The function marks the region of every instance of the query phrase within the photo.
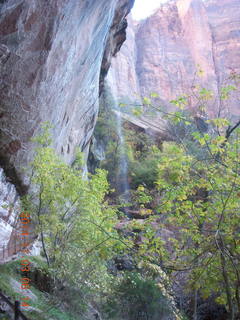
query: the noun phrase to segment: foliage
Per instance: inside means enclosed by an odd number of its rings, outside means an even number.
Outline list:
[[[217,292],[217,302],[226,305],[233,319],[240,311],[240,274],[239,270],[240,262],[239,209],[240,205],[239,194],[240,187],[239,166],[240,161],[239,150],[240,135],[239,122],[232,124],[228,119],[217,117],[204,122],[211,126],[211,132],[208,127],[199,126],[198,119],[191,115],[187,117],[184,111],[177,111],[177,123],[191,126],[190,134],[186,136],[186,140],[182,139],[179,144],[173,143],[164,143],[163,151],[158,160],[158,176],[156,180],[157,189],[161,196],[159,207],[159,215],[149,217],[145,224],[145,232],[139,252],[167,270],[189,271],[189,286],[200,292],[206,298]],[[164,240],[156,235],[157,230],[170,228],[173,235]],[[205,89],[200,89],[200,95],[202,100],[212,99],[211,93]],[[173,103],[182,110],[187,101],[181,97]],[[223,91],[226,98],[230,91],[236,88],[226,87]],[[176,120],[174,113],[168,115],[168,119]],[[189,145],[192,145],[192,150],[189,150]],[[197,148],[199,152],[194,152]]]
[[[131,187],[134,191],[140,185],[145,185],[149,188],[153,188],[157,172],[157,160],[159,156],[159,149],[154,139],[150,137],[143,132],[135,130],[130,127],[125,131],[125,139],[128,146],[129,154],[128,152],[129,168],[129,175]]]
[[[139,160],[135,160],[130,163],[130,167],[131,187],[134,189],[138,187],[138,186],[142,184],[146,185],[150,189],[154,187],[157,173],[157,160],[156,153],[153,152],[149,153],[150,154],[146,154],[146,158]]]
[[[22,310],[27,317],[33,320],[46,320],[50,317],[55,320],[72,320],[76,319],[70,310],[67,311],[64,305],[59,306],[59,300],[58,304],[53,302],[50,295],[47,295],[37,289],[32,283],[30,288],[30,292],[38,298],[29,302],[31,308],[26,308],[26,310]],[[3,265],[0,265],[0,286],[1,290],[6,296],[11,297],[10,301],[14,302],[14,300],[21,300],[22,294],[15,292],[18,291],[11,286],[11,280],[18,281],[20,287],[20,280],[22,276],[20,272],[20,259],[15,261],[9,262]],[[47,269],[46,263],[39,258],[29,256],[28,258],[32,265],[37,268],[43,268]],[[4,314],[2,320],[12,319],[13,318]]]
[[[95,128],[94,133],[95,138],[103,144],[105,148],[105,159],[100,163],[99,167],[108,171],[108,180],[110,184],[113,188],[116,188],[116,178],[118,174],[118,167],[120,159],[121,153],[121,149],[120,138],[117,131],[117,117],[113,110],[116,104],[109,88],[105,86],[100,102],[100,110],[97,123]],[[125,104],[121,104],[120,108],[123,108]]]
[[[135,193],[136,199],[136,200],[140,206],[143,206],[147,204],[152,201],[152,196],[149,194],[148,189],[147,191],[143,185],[139,185]]]
[[[95,127],[94,133],[95,137],[99,140],[103,140],[106,145],[110,139],[114,141],[117,139],[116,124],[116,118],[112,110],[115,104],[114,99],[109,88],[105,86],[100,102],[100,109],[97,123]]]
[[[200,290],[207,297],[213,292],[219,293],[218,302],[228,305],[230,309],[239,304],[239,256],[240,250],[239,243],[240,239],[238,230],[239,220],[238,212],[239,208],[239,189],[240,185],[239,170],[239,132],[236,132],[236,136],[222,146],[223,141],[222,137],[208,139],[209,157],[202,161],[198,161],[192,156],[187,155],[179,146],[174,145],[168,146],[167,154],[161,158],[159,165],[159,175],[157,183],[162,195],[161,213],[166,215],[166,223],[176,226],[177,236],[170,240],[174,254],[174,260],[165,251],[165,257],[161,252],[160,257],[168,267],[176,269],[192,269],[191,277],[193,286]],[[206,142],[198,138],[199,147]]]
[[[168,306],[168,301],[163,295],[160,288],[159,288],[154,280],[149,277],[145,277],[137,272],[126,272],[118,281],[115,285],[114,291],[114,295],[106,302],[104,311],[108,315],[108,319],[114,320],[115,319],[138,320],[140,319],[145,320],[150,320],[159,319],[171,313]]]
[[[158,96],[155,92],[149,97],[143,97],[142,106],[138,106],[135,116],[142,116],[152,110],[162,115],[167,121],[170,134],[175,142],[164,143],[163,147],[148,141],[144,134],[131,129],[126,131],[125,137],[131,151],[128,157],[130,164],[129,168],[133,202],[135,207],[144,208],[150,208],[151,214],[145,216],[144,224],[134,220],[128,223],[128,227],[132,225],[140,234],[133,236],[133,242],[137,239],[134,254],[138,260],[147,260],[158,266],[162,266],[166,271],[188,272],[188,279],[189,289],[201,294],[202,298],[217,296],[217,302],[226,306],[232,319],[236,319],[240,312],[240,259],[239,212],[240,203],[239,192],[240,188],[239,167],[239,150],[240,120],[234,121],[225,117],[224,109],[234,94],[239,91],[239,75],[233,73],[228,79],[230,83],[221,88],[217,96],[209,89],[201,85],[192,85],[190,93],[182,95],[171,101],[174,106],[174,111],[170,111],[158,106]],[[217,115],[209,118],[208,112],[213,107]],[[203,76],[203,70],[199,69],[196,75]]]
[[[145,184],[150,187],[153,187],[156,174],[156,153],[152,147],[155,144],[152,138],[151,138],[143,132],[137,130],[123,122],[122,127],[123,135],[125,138],[125,146],[126,160],[129,164],[129,172],[130,174],[129,179],[133,190],[140,184]],[[108,180],[113,188],[117,189],[117,183],[118,173],[121,154],[121,145],[117,130],[117,116],[113,111],[116,103],[111,95],[109,88],[105,88],[101,105],[100,112],[94,134],[98,141],[103,141],[105,148],[105,160],[101,161],[100,167],[108,171]],[[129,105],[120,102],[120,108],[124,108],[124,112],[129,112]]]
[[[219,90],[220,94],[216,98],[213,91],[201,85],[193,84],[189,93],[177,97],[171,101],[174,111],[167,110],[157,105],[159,97],[157,93],[153,93],[148,97],[143,97],[142,104],[132,109],[132,113],[136,116],[149,115],[149,110],[161,114],[163,118],[167,120],[170,134],[175,142],[164,143],[163,147],[152,140],[144,133],[134,129],[129,125],[124,124],[124,134],[127,145],[127,158],[129,162],[130,180],[133,204],[143,210],[145,218],[144,222],[136,219],[128,223],[127,227],[132,226],[132,230],[138,230],[132,237],[134,246],[132,252],[136,260],[152,262],[155,266],[160,266],[170,274],[174,271],[187,272],[189,289],[204,297],[217,296],[217,302],[226,306],[232,319],[235,319],[240,312],[240,275],[239,268],[240,264],[239,211],[239,192],[240,188],[239,167],[239,133],[240,120],[234,123],[224,116],[224,109],[232,95],[238,91],[239,82],[239,75],[233,73],[230,77],[230,83]],[[105,109],[104,117],[100,119],[102,138],[106,140],[107,146],[106,159],[103,165],[111,171],[110,180],[116,185],[116,176],[119,153],[119,138],[116,131],[116,121],[110,115],[109,110]],[[113,310],[119,309],[117,317],[122,313],[120,305],[113,299],[114,306]],[[208,117],[208,111],[214,104],[216,116]],[[129,282],[122,280],[130,295],[132,289],[128,287]],[[196,74],[200,77],[204,74],[200,67]],[[145,209],[150,210],[151,214],[147,214]],[[125,103],[119,107],[126,108]],[[118,291],[122,287],[119,282]],[[140,302],[143,297],[138,297]]]
[[[34,141],[38,144],[35,150],[35,157],[31,165],[32,173],[31,181],[34,192],[23,199],[23,209],[29,211],[36,225],[36,230],[40,235],[44,253],[52,278],[72,286],[80,288],[85,292],[97,291],[101,286],[103,290],[109,281],[109,276],[106,270],[106,261],[112,257],[123,245],[114,227],[117,221],[116,209],[105,201],[105,197],[109,189],[105,171],[98,169],[95,175],[90,175],[87,180],[82,178],[81,161],[81,155],[77,155],[74,166],[70,167],[58,158],[53,148],[50,147],[50,139],[49,126],[44,124],[42,133]]]

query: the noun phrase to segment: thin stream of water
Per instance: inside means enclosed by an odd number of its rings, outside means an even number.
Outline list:
[[[119,107],[116,114],[117,129],[117,133],[119,138],[120,146],[120,152],[118,168],[118,175],[117,180],[119,184],[119,191],[122,196],[124,202],[129,203],[130,201],[130,195],[129,191],[130,189],[128,179],[128,160],[126,146],[124,134],[123,129],[123,124],[120,109],[119,111]]]

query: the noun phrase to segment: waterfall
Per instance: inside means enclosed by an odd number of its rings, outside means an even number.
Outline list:
[[[131,199],[129,190],[130,190],[128,179],[128,158],[126,152],[126,147],[125,138],[123,130],[123,126],[121,113],[119,109],[119,107],[117,107],[116,118],[117,134],[119,138],[119,144],[120,142],[119,148],[120,152],[119,156],[118,171],[117,175],[118,189],[119,193],[122,195],[122,199],[125,203],[129,203]]]
[[[115,131],[118,137],[118,153],[114,156],[118,156],[118,162],[117,164],[118,168],[116,176],[116,188],[118,193],[121,197],[121,200],[125,203],[130,203],[131,198],[130,195],[130,189],[128,179],[128,160],[126,144],[123,127],[122,115],[119,104],[120,101],[118,87],[116,81],[116,76],[114,73],[114,69],[110,68],[105,85],[104,90],[104,102],[115,115],[115,119],[116,131]]]

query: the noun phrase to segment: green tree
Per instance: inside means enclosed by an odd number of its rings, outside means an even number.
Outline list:
[[[32,177],[31,182],[33,192],[23,199],[23,207],[30,212],[36,226],[36,231],[40,236],[43,252],[52,276],[59,282],[90,290],[96,290],[102,285],[102,291],[109,280],[110,275],[107,274],[106,261],[112,257],[123,245],[114,227],[117,222],[117,209],[109,205],[105,199],[109,187],[104,170],[97,170],[96,175],[89,175],[88,179],[83,179],[81,167],[81,154],[78,153],[73,166],[66,165],[56,154],[54,149],[50,147],[51,141],[49,131],[49,124],[44,124],[42,133],[34,140],[37,144],[34,160],[31,164]]]
[[[204,117],[185,111],[189,98],[186,94],[171,102],[180,110],[172,112],[166,112],[156,106],[152,106],[163,114],[169,121],[180,128],[189,127],[190,129],[184,130],[184,140],[178,135],[177,143],[164,143],[163,151],[158,160],[158,176],[156,180],[156,189],[160,195],[158,214],[147,219],[142,227],[143,239],[139,249],[139,253],[169,271],[188,271],[189,283],[191,287],[205,298],[217,293],[217,302],[227,306],[231,319],[237,319],[240,313],[240,235],[239,231],[240,187],[239,167],[240,163],[239,149],[240,145],[240,120],[231,123],[229,119],[218,117],[206,120],[207,103],[213,98],[213,93],[209,90],[198,87],[197,108],[204,113]],[[221,101],[228,99],[231,92],[238,89],[234,86],[222,87]],[[164,239],[157,235],[158,230],[171,228],[172,235]],[[148,99],[147,103],[150,107],[152,100]]]

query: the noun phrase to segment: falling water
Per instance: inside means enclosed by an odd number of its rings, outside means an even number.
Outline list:
[[[119,192],[122,196],[122,198],[125,203],[129,203],[130,201],[130,195],[129,190],[130,190],[129,186],[128,177],[128,159],[126,151],[126,146],[125,139],[123,131],[123,125],[122,120],[121,113],[118,106],[116,114],[117,134],[119,138],[120,146],[120,153],[118,167],[118,174],[117,178],[118,184],[118,190]]]
[[[111,67],[108,73],[106,82],[105,91],[105,102],[110,101],[109,105],[112,110],[116,116],[116,132],[119,140],[118,157],[118,168],[116,180],[116,186],[118,193],[121,197],[121,200],[125,203],[130,203],[131,198],[130,195],[130,191],[128,179],[128,159],[126,147],[126,143],[124,135],[123,125],[121,109],[119,102],[124,102],[119,100],[120,95],[119,90],[117,79],[118,79],[117,74],[115,74],[115,69]]]

